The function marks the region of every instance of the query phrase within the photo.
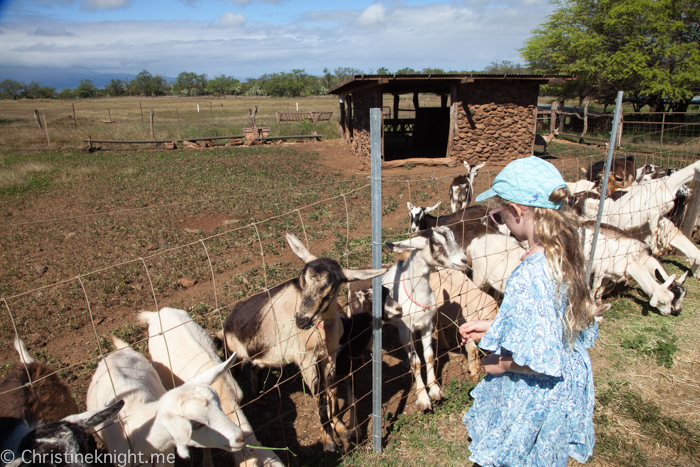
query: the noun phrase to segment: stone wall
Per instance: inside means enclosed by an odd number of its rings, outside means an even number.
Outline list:
[[[457,159],[466,161],[471,164],[487,161],[509,161],[532,154],[532,146],[535,135],[535,109],[540,85],[531,81],[506,81],[476,80],[475,82],[458,85],[451,115],[456,116],[456,125],[452,128],[451,156]]]

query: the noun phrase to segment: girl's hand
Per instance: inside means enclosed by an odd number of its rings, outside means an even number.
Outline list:
[[[465,345],[468,340],[474,340],[475,342],[479,342],[483,336],[490,327],[493,321],[489,320],[475,320],[473,321],[468,321],[460,326],[459,331],[462,337],[461,345]]]

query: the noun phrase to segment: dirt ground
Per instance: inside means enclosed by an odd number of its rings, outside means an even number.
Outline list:
[[[96,364],[95,359],[103,349],[96,345],[95,334],[104,338],[116,330],[122,332],[117,336],[127,340],[146,353],[145,330],[133,324],[133,313],[140,303],[110,307],[108,313],[96,311],[97,306],[88,304],[89,320],[78,323],[67,332],[55,333],[36,324],[43,321],[42,302],[46,297],[39,291],[27,300],[31,308],[13,311],[17,322],[10,323],[3,311],[3,337],[0,349],[0,368],[7,371],[16,358],[11,342],[12,328],[17,327],[33,354],[48,356],[45,362],[67,376],[70,386],[79,401],[84,400],[86,384]],[[319,439],[321,430],[314,402],[303,385],[297,368],[288,367],[281,371],[272,369],[267,376],[265,399],[266,407],[252,401],[246,368],[238,379],[245,392],[244,410],[261,444],[272,447],[289,447],[296,457],[285,451],[279,451],[280,458],[289,465],[322,465],[337,461],[342,453],[328,454],[323,452]],[[465,172],[464,166],[452,167],[402,167],[383,171],[383,199],[394,203],[394,209],[384,216],[385,227],[408,230],[406,201],[423,206],[435,203],[435,195],[425,188],[426,184],[437,191],[440,200],[447,201],[447,189],[454,176]],[[385,437],[399,414],[415,413],[415,395],[411,392],[412,378],[404,351],[393,328],[384,328],[383,382],[383,402]],[[291,143],[277,145],[300,152],[317,152],[321,169],[338,174],[339,178],[369,179],[369,168],[354,157],[349,146],[338,138],[321,142]],[[73,252],[64,250],[74,232],[59,232],[58,237],[41,239],[24,254],[24,261],[32,264],[38,277],[42,275],[43,258],[52,258],[54,248],[62,248],[62,255],[82,255],[81,246],[74,243]],[[213,208],[198,214],[171,220],[187,232],[209,233],[220,227],[226,227],[231,215]],[[438,375],[443,386],[454,378],[466,379],[466,359],[460,352],[454,337],[450,336],[450,350],[438,352]],[[371,412],[371,362],[367,359],[365,365],[354,375],[358,388],[358,407],[362,428],[362,440],[367,440],[367,425]],[[24,217],[23,208],[49,212],[56,218],[70,214],[71,199],[34,200],[31,207],[15,206],[0,213],[5,223]],[[171,294],[168,301],[189,308],[201,303],[214,303],[209,284],[200,282],[186,285]],[[82,292],[73,285],[66,285],[51,304],[51,313],[66,313],[66,320],[70,321],[77,310],[71,310]],[[475,194],[485,190],[503,165],[487,164],[480,172],[475,184]],[[216,329],[226,316],[207,309],[195,317],[206,330]],[[565,174],[576,174],[587,159],[549,159]],[[141,283],[106,275],[104,281],[124,281],[122,287],[149,296]],[[229,282],[243,268],[232,264],[216,275],[217,283]],[[276,260],[299,267],[299,260],[285,247]],[[154,240],[143,246],[146,252],[167,248],[168,240]],[[313,245],[320,251],[330,251],[333,240]],[[353,235],[370,235],[369,226],[361,224]],[[341,408],[346,410],[344,388],[340,386]],[[113,210],[119,206],[102,205],[100,209]],[[105,252],[110,247],[105,239]],[[348,421],[348,414],[344,412],[344,421]]]

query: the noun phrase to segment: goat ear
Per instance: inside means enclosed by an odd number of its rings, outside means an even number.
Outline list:
[[[441,202],[439,202],[432,206],[430,206],[425,208],[425,212],[427,213],[432,211],[438,208],[441,204]]]
[[[465,168],[469,173],[470,170],[470,166],[467,161],[463,161],[463,164]]]
[[[176,414],[168,413],[161,420],[162,424],[171,435],[176,444],[178,455],[183,458],[189,458],[189,450],[186,444],[190,441],[192,433],[192,428],[190,420]]]
[[[67,416],[62,421],[76,424],[86,429],[88,428],[92,428],[102,423],[115,417],[124,405],[124,400],[120,400],[105,408],[90,411],[79,414]]]
[[[363,312],[364,293],[360,292],[350,292],[348,298],[348,306],[350,312],[347,317],[351,319],[352,315],[359,314]]]
[[[675,279],[676,276],[677,275],[673,274],[661,285],[666,289],[670,289],[669,288],[673,283]]]
[[[686,271],[681,277],[677,279],[677,283],[680,285],[682,285],[686,278],[687,278],[689,271]]]
[[[286,239],[292,250],[304,263],[308,263],[316,259],[316,256],[312,255],[301,241],[294,235],[288,232],[285,235]]]
[[[649,302],[650,306],[654,308],[656,308],[658,304],[658,298],[654,293],[651,298]]]
[[[470,170],[470,173],[476,175],[479,169],[483,168],[485,166],[486,162],[482,162],[482,163],[475,166]]]
[[[233,366],[236,360],[237,354],[235,351],[229,359],[188,380],[185,384],[202,384],[211,385],[215,381]]]
[[[400,252],[409,251],[413,249],[422,249],[428,246],[428,240],[427,238],[420,236],[409,239],[397,243],[389,242],[385,242],[386,246],[396,252]]]
[[[381,269],[370,269],[360,270],[342,269],[343,273],[345,276],[348,282],[371,279],[382,274],[387,271],[386,267]]]
[[[416,207],[410,202],[411,201],[407,202],[407,207],[409,211],[411,211]]]

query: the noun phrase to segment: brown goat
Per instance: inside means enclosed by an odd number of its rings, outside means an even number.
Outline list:
[[[634,155],[629,155],[624,158],[619,158],[612,161],[609,180],[608,179],[607,193],[609,194],[619,189],[624,189],[630,186],[634,182],[637,175]],[[599,191],[602,183],[605,169],[605,160],[594,163],[587,170],[581,167],[581,171],[585,174],[586,179],[595,183]]]

